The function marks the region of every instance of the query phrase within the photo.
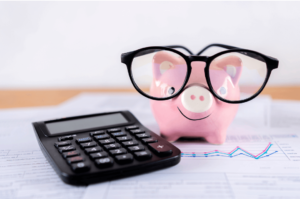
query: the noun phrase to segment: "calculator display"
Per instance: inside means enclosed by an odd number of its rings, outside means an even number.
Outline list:
[[[58,133],[73,131],[88,129],[92,128],[108,126],[111,125],[124,124],[128,123],[128,120],[120,113],[115,113],[113,114],[105,115],[88,117],[84,118],[68,120],[64,121],[46,123],[46,127],[47,127],[50,134],[51,135],[60,134]]]

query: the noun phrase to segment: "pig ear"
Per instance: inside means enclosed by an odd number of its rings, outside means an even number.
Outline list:
[[[224,70],[231,78],[232,82],[235,86],[238,84],[242,71],[242,61],[239,57],[232,55],[229,56],[219,59],[217,59],[214,64],[213,62],[213,67]]]
[[[176,64],[178,62],[177,57],[169,53],[163,51],[161,52],[156,53],[154,57],[153,58],[152,68],[154,77],[156,80],[160,79],[161,75],[165,74],[163,73],[170,69],[174,69],[174,64]]]

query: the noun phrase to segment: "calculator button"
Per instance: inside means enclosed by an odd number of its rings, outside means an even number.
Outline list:
[[[110,139],[98,140],[101,145],[108,144],[115,143],[115,140],[111,138]]]
[[[76,139],[76,142],[78,143],[89,142],[93,140],[89,137],[84,137],[86,138],[80,138]]]
[[[104,147],[108,150],[120,148],[120,144],[116,143],[111,143],[113,144],[104,145]]]
[[[141,151],[139,152],[135,152],[134,154],[136,158],[136,159],[140,160],[144,160],[149,159],[153,156],[152,155],[149,151]]]
[[[123,154],[127,153],[126,149],[122,148],[118,149],[111,150],[109,151],[111,155],[116,155]]]
[[[149,145],[150,149],[156,153],[161,156],[169,155],[172,154],[172,149],[168,146],[164,144],[156,143],[150,143]]]
[[[100,135],[105,133],[105,131],[103,130],[98,131],[90,132],[90,136]]]
[[[141,139],[142,138],[149,138],[152,136],[148,133],[144,133],[140,134],[136,134],[136,137]]]
[[[96,159],[95,161],[97,166],[100,167],[108,167],[113,165],[113,159],[110,157],[105,157],[107,158]]]
[[[58,148],[58,149],[60,153],[69,151],[73,151],[77,149],[73,146],[71,145],[69,146],[67,146]]]
[[[103,150],[98,146],[95,147],[89,148],[84,149],[86,150],[84,151],[89,154],[89,153],[100,152]]]
[[[131,130],[140,128],[138,126],[132,125],[134,126],[128,126],[124,128],[127,130]]]
[[[108,129],[107,132],[109,133],[121,131],[121,128],[114,128],[112,129]]]
[[[122,142],[123,145],[127,147],[130,146],[138,145],[138,142],[135,140],[131,140],[133,141]]]
[[[108,156],[107,152],[99,152],[97,153],[93,153],[89,154],[91,158],[92,159],[96,159],[106,157]]]
[[[115,156],[115,160],[116,159],[118,163],[129,163],[133,161],[133,157],[132,154],[122,154],[124,155],[119,155]]]
[[[80,144],[81,148],[85,148],[97,146],[96,142],[89,142],[87,143],[82,143]]]
[[[128,135],[124,132],[118,132],[110,134],[114,137],[124,136]]]
[[[67,158],[80,155],[81,154],[77,151],[69,151],[71,152],[67,152],[63,153],[63,157],[66,158]]]
[[[79,156],[74,156],[76,157],[67,158],[67,162],[70,164],[78,162],[81,162],[85,159],[83,157]]]
[[[139,129],[135,129],[137,130],[131,130],[130,132],[133,134],[137,134],[144,133],[146,131]]]
[[[64,146],[71,145],[71,141],[64,141],[60,142],[57,142],[55,143],[55,147],[58,147],[56,148]]]
[[[142,139],[142,142],[146,144],[147,143],[154,143],[159,141],[157,139],[152,137],[153,138],[148,138]]]
[[[87,163],[83,162],[79,162],[79,163],[72,164],[72,168],[74,172],[88,171],[90,169],[90,165]]]
[[[123,141],[127,141],[132,140],[132,137],[130,136],[121,136],[123,137],[118,137],[116,138],[117,140],[122,142]]]
[[[133,152],[140,151],[144,150],[145,149],[143,145],[137,145],[139,146],[134,146],[128,147],[129,151]]]
[[[110,136],[106,134],[102,134],[104,135],[98,135],[93,137],[98,140],[102,139],[106,139],[110,138]]]
[[[59,141],[71,140],[74,138],[72,137],[74,136],[71,135],[67,136],[59,137],[58,140]]]

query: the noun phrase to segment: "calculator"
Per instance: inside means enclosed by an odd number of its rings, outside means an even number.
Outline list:
[[[158,135],[152,132],[140,123],[130,111],[119,111],[117,112],[110,112],[78,116],[58,119],[46,121],[34,122],[33,125],[40,148],[47,159],[61,179],[66,183],[76,185],[83,185],[115,179],[157,170],[175,165],[180,162],[181,155],[181,151],[176,147]]]

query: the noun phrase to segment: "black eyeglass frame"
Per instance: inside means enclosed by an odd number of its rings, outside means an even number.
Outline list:
[[[268,81],[271,74],[272,70],[278,68],[279,61],[275,58],[268,56],[252,50],[244,49],[232,46],[221,44],[210,44],[204,48],[195,55],[187,48],[183,46],[179,45],[165,46],[154,46],[142,48],[137,50],[121,54],[121,62],[126,64],[129,76],[132,83],[136,90],[142,95],[150,99],[155,100],[166,100],[171,99],[180,95],[183,91],[185,87],[189,80],[192,70],[191,63],[194,61],[202,61],[206,63],[206,65],[204,69],[206,81],[210,91],[213,95],[213,96],[222,101],[231,104],[244,103],[253,99],[260,94],[266,85]],[[209,68],[212,61],[217,57],[230,52],[236,52],[244,54],[254,58],[256,54],[263,58],[267,66],[267,74],[265,78],[264,82],[260,89],[252,96],[246,99],[236,101],[232,101],[224,99],[217,94],[214,90],[209,76]],[[167,50],[175,53],[180,55],[185,61],[187,65],[187,74],[184,81],[183,85],[177,92],[177,93],[171,96],[163,98],[159,98],[148,95],[141,90],[136,84],[133,78],[131,67],[132,62],[136,55],[141,52],[145,52],[150,51],[146,54],[159,51],[160,50]],[[212,56],[198,56],[211,47],[220,47],[229,49],[218,53]],[[188,56],[172,48],[180,48],[185,50],[191,55]],[[257,57],[257,59],[262,60]]]

